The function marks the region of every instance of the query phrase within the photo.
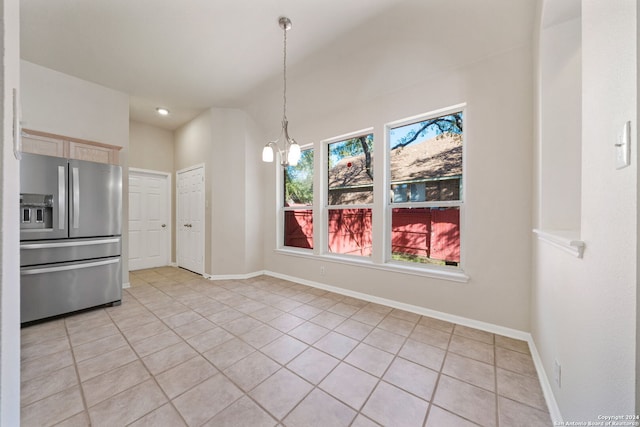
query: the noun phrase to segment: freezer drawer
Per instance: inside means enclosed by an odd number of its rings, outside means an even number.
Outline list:
[[[20,266],[27,266],[84,260],[108,257],[112,257],[121,255],[121,236],[106,238],[82,239],[72,239],[45,241],[20,242]]]
[[[97,260],[21,268],[21,323],[28,322],[105,304],[120,301],[122,290],[121,274],[122,270],[120,257]]]

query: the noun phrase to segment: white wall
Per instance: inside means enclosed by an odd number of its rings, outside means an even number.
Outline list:
[[[283,274],[318,282],[522,331],[529,331],[531,194],[532,108],[532,67],[530,46],[524,45],[471,62],[460,57],[460,66],[423,77],[422,81],[383,93],[373,93],[369,98],[350,107],[336,111],[333,105],[344,105],[346,101],[330,91],[331,79],[325,77],[326,68],[319,68],[301,83],[292,83],[289,93],[303,93],[312,80],[315,93],[318,87],[327,86],[326,97],[317,96],[291,108],[290,132],[301,145],[314,141],[316,150],[320,149],[319,140],[373,126],[376,146],[381,148],[385,123],[461,103],[467,103],[466,123],[466,185],[463,245],[466,251],[465,272],[472,278],[465,284],[333,262],[326,258],[313,259],[294,257],[274,252],[277,240],[275,229],[277,220],[274,202],[276,198],[275,164],[264,165],[265,268]],[[250,106],[251,113],[259,118],[277,96],[273,94],[267,94]],[[379,221],[374,223],[374,236],[383,236]],[[369,75],[352,76],[345,71],[345,78],[368,80]],[[390,68],[387,77],[392,86],[398,83]],[[411,61],[430,61],[431,57],[416,55]],[[272,133],[277,131],[278,121],[273,121]],[[320,274],[320,266],[326,267],[326,276]],[[375,170],[382,172],[381,163],[376,163]],[[262,147],[256,144],[255,150],[259,153]],[[274,135],[264,135],[263,142]],[[375,156],[377,162],[381,157],[379,151]]]
[[[131,167],[173,173],[174,169],[174,136],[172,131],[164,129],[151,125],[134,121],[130,121],[129,130],[129,167]]]
[[[2,89],[1,120],[2,148],[0,152],[0,186],[2,195],[0,197],[0,375],[0,426],[20,426],[20,312],[19,237],[18,222],[19,186],[16,178],[19,174],[19,161],[14,157],[12,139],[13,122],[12,89],[20,89],[19,36],[19,0],[2,0],[0,14],[1,44],[3,52],[0,60],[2,64],[2,75],[0,79]]]
[[[582,133],[580,237],[587,244],[583,259],[576,258],[543,241],[534,242],[534,277],[532,297],[532,333],[562,416],[567,421],[597,420],[598,415],[635,414],[636,312],[638,225],[637,125],[638,109],[637,62],[638,6],[635,0],[590,0],[582,2]],[[632,165],[621,171],[614,168],[614,142],[626,120],[632,120]],[[553,380],[553,365],[555,359],[561,364],[561,388]]]
[[[127,183],[128,179],[129,115],[129,95],[46,68],[23,60],[21,64],[21,76],[23,128],[72,137],[123,147],[120,151],[120,164],[123,170],[123,229],[122,242],[123,284],[128,283],[128,201]]]
[[[129,130],[129,167],[166,172],[173,175],[175,170],[174,167],[174,132],[151,125],[134,121],[130,121]],[[170,189],[171,195],[171,218],[175,218],[175,176],[171,180],[172,188]],[[170,259],[175,262],[175,220],[174,220],[172,236]]]
[[[540,159],[541,172],[539,213],[541,229],[569,231],[579,234],[580,227],[581,183],[581,159],[582,93],[581,74],[582,70],[581,53],[581,19],[579,17],[544,28],[541,32],[540,51],[541,132]]]
[[[175,132],[175,169],[179,170],[200,163],[205,163],[205,273],[215,276],[241,275],[262,270],[262,251],[261,228],[262,223],[259,210],[261,198],[261,170],[258,163],[260,154],[253,151],[255,143],[255,123],[242,111],[237,109],[211,108]]]
[[[244,273],[244,266],[246,242],[245,237],[245,225],[246,221],[245,196],[246,192],[252,190],[247,188],[245,180],[245,115],[241,110],[214,108],[212,112],[212,125],[214,130],[211,177],[213,194],[212,199],[211,220],[212,226],[211,275],[237,274]]]
[[[256,272],[264,269],[263,249],[264,245],[264,232],[263,228],[264,200],[263,164],[261,158],[261,151],[254,148],[265,143],[260,138],[263,133],[255,122],[249,115],[245,114],[245,129],[246,133],[245,142],[245,231],[245,242],[244,273]]]
[[[212,196],[211,192],[212,180],[210,179],[213,159],[212,155],[213,149],[213,142],[212,114],[211,110],[206,110],[190,122],[184,125],[175,131],[174,146],[174,166],[176,171],[184,169],[195,165],[204,164],[205,172],[205,205],[204,228],[205,243],[204,264],[204,272],[207,273],[211,271],[211,204]],[[174,214],[174,229],[177,233],[176,217]]]
[[[30,129],[83,139],[128,148],[129,98],[126,94],[22,60],[21,62],[23,118],[23,127]]]

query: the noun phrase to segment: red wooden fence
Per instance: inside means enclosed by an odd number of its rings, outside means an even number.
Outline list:
[[[297,210],[295,211],[285,211],[284,222],[284,246],[313,249],[313,210]]]
[[[460,259],[460,221],[458,208],[394,208],[392,212],[392,253],[415,255],[419,257],[458,263]],[[372,209],[329,209],[328,240],[329,251],[333,253],[370,256],[372,247]],[[296,211],[285,211],[285,231],[284,242],[285,246],[304,248],[313,248],[313,225],[312,210],[298,210]]]
[[[358,255],[363,256],[370,256],[372,247],[372,209],[335,209],[329,210],[328,221],[329,251],[333,253]]]

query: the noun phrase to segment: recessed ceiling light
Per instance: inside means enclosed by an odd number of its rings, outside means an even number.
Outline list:
[[[165,108],[161,107],[157,107],[159,108],[156,108],[157,113],[162,116],[165,116],[169,115],[169,110]]]

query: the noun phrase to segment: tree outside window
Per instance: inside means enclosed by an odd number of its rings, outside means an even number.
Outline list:
[[[460,261],[460,209],[462,205],[462,186],[463,112],[459,112],[426,119],[392,128],[389,132],[390,207],[391,213],[391,259],[399,261],[449,265],[458,265]]]
[[[301,151],[301,157],[297,165],[284,167],[284,197],[283,201],[284,219],[284,246],[308,249],[313,249],[313,162],[314,154],[313,149],[306,149]]]
[[[372,249],[372,218],[373,188],[373,134],[366,134],[327,144],[328,154],[328,197],[327,201],[328,211],[327,235],[328,239],[328,251],[332,253],[362,256],[370,256]]]

